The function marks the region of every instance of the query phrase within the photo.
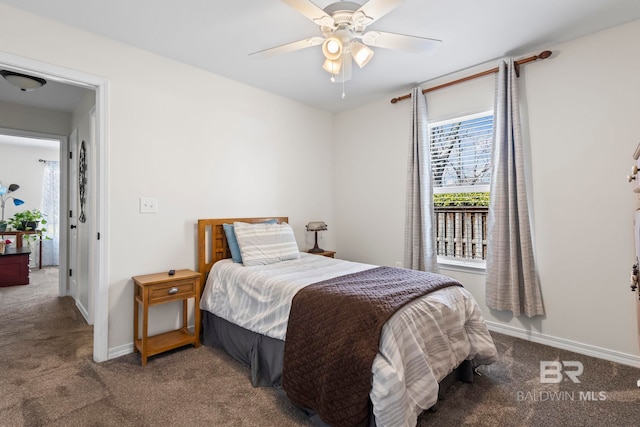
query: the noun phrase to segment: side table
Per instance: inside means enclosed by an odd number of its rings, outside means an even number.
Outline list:
[[[199,306],[201,274],[188,269],[176,270],[174,275],[162,273],[134,276],[134,351],[140,351],[142,366],[146,365],[148,357],[163,352],[186,345],[192,344],[197,348],[200,343],[200,310]],[[183,300],[182,319],[182,328],[148,337],[148,313],[151,306],[179,300]],[[194,333],[188,331],[188,308],[187,303],[189,298],[194,298]],[[142,307],[142,333],[139,335],[139,312]]]
[[[335,258],[336,251],[326,251],[326,250],[324,251],[315,253],[309,252],[310,253],[316,255],[324,256],[326,257]]]

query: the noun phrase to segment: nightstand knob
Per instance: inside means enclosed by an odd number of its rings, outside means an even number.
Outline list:
[[[178,288],[177,287],[173,287],[168,290],[168,294],[171,295],[176,294],[178,292]]]

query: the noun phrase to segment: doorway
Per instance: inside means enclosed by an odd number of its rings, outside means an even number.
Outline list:
[[[36,241],[30,239],[31,252],[30,269],[39,269],[43,266],[60,266],[59,257],[59,239],[60,233],[59,220],[61,184],[59,176],[60,164],[60,153],[67,148],[67,136],[31,132],[14,129],[0,128],[0,156],[4,161],[0,181],[4,181],[2,186],[16,186],[9,198],[5,196],[6,202],[13,201],[13,203],[4,203],[3,216],[2,220],[9,221],[14,214],[35,209],[43,213],[46,222],[40,225],[43,237]],[[60,274],[58,295],[62,296],[66,295],[64,284],[65,278]],[[13,240],[12,244],[17,246],[19,242]]]
[[[18,72],[71,86],[89,89],[95,92],[95,138],[91,164],[93,181],[87,186],[87,191],[92,193],[95,208],[87,219],[87,242],[86,253],[89,259],[96,262],[87,263],[87,272],[88,282],[91,286],[91,304],[93,308],[94,328],[93,361],[100,362],[108,359],[108,279],[107,268],[108,262],[107,243],[108,235],[107,224],[108,212],[106,206],[108,182],[106,178],[108,169],[106,128],[107,104],[107,80],[100,77],[5,53],[0,51],[0,67]],[[66,215],[61,215],[61,228],[60,251],[67,250],[69,222]],[[66,191],[61,191],[61,205],[66,208],[68,203]],[[66,156],[61,156],[61,170],[67,167]],[[61,258],[61,271],[64,265]]]

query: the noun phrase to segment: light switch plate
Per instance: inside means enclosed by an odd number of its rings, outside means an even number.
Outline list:
[[[158,213],[158,202],[157,198],[151,197],[141,197],[140,200],[140,213]]]

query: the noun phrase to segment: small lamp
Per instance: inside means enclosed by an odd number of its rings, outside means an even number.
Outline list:
[[[318,243],[318,231],[327,231],[327,224],[321,221],[313,221],[315,222],[310,222],[306,225],[307,231],[311,231],[315,232],[315,246],[307,252],[311,253],[320,253],[325,251],[323,249],[319,248]]]
[[[12,199],[15,206],[19,206],[25,203],[23,200],[17,199],[12,196],[7,196],[11,193],[19,189],[19,185],[15,184],[10,184],[9,188],[4,187],[0,181],[0,198],[1,212],[2,216],[1,217],[1,221],[4,222],[5,204],[7,200]]]

